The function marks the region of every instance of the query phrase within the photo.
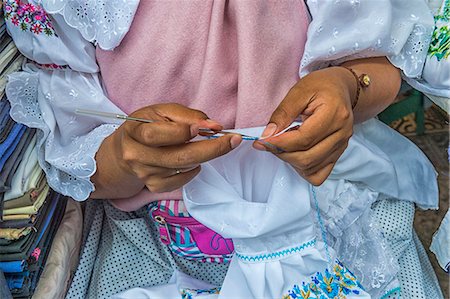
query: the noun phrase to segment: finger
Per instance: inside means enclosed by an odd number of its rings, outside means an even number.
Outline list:
[[[322,141],[311,149],[303,151],[287,152],[276,154],[282,160],[303,170],[315,169],[319,167],[319,165],[327,164],[333,161],[332,159],[337,158],[340,156],[347,146],[348,140],[341,139],[338,135],[340,134],[337,133]]]
[[[179,123],[164,121],[159,121],[152,123],[144,123],[127,127],[126,132],[132,139],[141,144],[153,147],[167,146],[172,145],[183,144],[194,137],[198,134],[198,125],[194,124],[190,125]]]
[[[317,144],[317,143],[338,131],[342,131],[345,133],[345,137],[349,137],[352,133],[353,117],[352,112],[348,110],[348,107],[344,106],[335,107],[335,106],[322,104],[316,107],[312,113],[307,117],[295,133],[298,134],[297,137],[298,145],[306,149],[310,148]],[[332,101],[332,98],[326,98],[323,96],[319,96],[323,98],[317,100],[318,102],[322,101],[323,102]],[[278,137],[284,137],[283,135]]]
[[[306,137],[303,133],[304,131],[297,130],[284,133],[279,136],[270,138],[263,141],[270,143],[272,147],[265,145],[268,150],[273,152],[272,148],[274,146],[286,152],[307,151],[311,149],[315,149],[310,153],[323,153],[322,156],[324,156],[343,144],[349,140],[353,133],[353,128],[349,123],[342,128],[330,128],[329,134],[322,139],[319,140],[315,139],[308,139],[308,134]],[[279,151],[274,152],[278,153]]]
[[[200,127],[213,129],[214,130],[222,130],[224,127],[217,122],[211,119],[202,111],[186,107],[179,104],[173,103],[169,105],[167,104],[159,104],[152,106],[155,110],[158,115],[159,116],[174,122],[186,124],[190,125],[195,124],[199,125]]]
[[[155,193],[169,192],[180,188],[186,184],[194,178],[199,172],[201,168],[197,167],[189,171],[180,173],[179,174],[166,177],[160,177],[156,176],[148,177],[150,178],[144,182],[148,190]]]
[[[192,167],[186,168],[170,168],[160,167],[145,165],[138,162],[134,162],[130,164],[136,176],[143,181],[152,176],[156,176],[161,178],[165,178],[182,173],[188,172],[200,166],[196,165]]]
[[[290,125],[305,109],[315,96],[314,92],[313,94],[300,90],[302,89],[298,83],[293,87],[292,87],[286,96],[278,106],[272,114],[268,124],[262,135],[263,138],[274,135]]]
[[[174,169],[166,168],[165,171],[167,175],[164,177],[167,177],[177,175],[188,172],[192,171],[192,170],[197,168],[201,166],[199,165],[197,165],[192,167],[186,168],[182,168]]]
[[[124,160],[136,162],[146,165],[177,169],[193,167],[200,164],[225,154],[235,148],[241,143],[242,139],[241,135],[235,134],[228,134],[218,138],[186,143],[182,145],[168,146],[154,148],[135,143],[133,149],[128,152],[124,153]]]

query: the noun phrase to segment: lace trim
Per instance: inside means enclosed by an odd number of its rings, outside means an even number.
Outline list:
[[[316,188],[318,201],[323,202],[327,208],[323,208],[319,205],[326,229],[329,233],[328,238],[330,246],[334,248],[343,263],[350,268],[368,292],[374,297],[381,296],[387,287],[391,287],[392,282],[395,280],[398,269],[398,264],[393,255],[388,248],[387,243],[375,221],[372,216],[370,207],[373,202],[378,199],[378,193],[367,190],[364,186],[360,186],[352,183],[346,183],[342,191],[335,196],[332,196],[332,200],[327,200],[330,196],[325,188],[320,187]]]
[[[89,178],[96,172],[95,154],[102,141],[114,131],[118,125],[114,124],[106,124],[99,126],[88,133],[88,134],[71,139],[70,143],[72,151],[68,152],[64,152],[60,149],[56,150],[53,147],[56,132],[52,132],[44,120],[43,113],[40,108],[38,101],[38,75],[24,72],[20,72],[10,75],[6,91],[8,99],[11,103],[11,116],[16,122],[21,123],[33,128],[37,128],[37,147],[39,164],[46,173],[48,183],[53,189],[62,194],[73,198],[76,200],[86,200],[95,188]],[[48,152],[52,150],[56,152],[58,158],[51,161],[47,161]]]
[[[61,14],[68,25],[78,30],[86,40],[97,43],[103,50],[111,50],[120,44],[121,41],[128,31],[140,0],[87,0],[83,1],[75,0],[43,0],[43,5],[46,11],[52,14],[56,13]]]

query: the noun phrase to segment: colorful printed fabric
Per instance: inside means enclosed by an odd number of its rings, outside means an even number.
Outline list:
[[[46,12],[40,6],[29,3],[25,3],[19,0],[4,0],[4,14],[5,20],[9,20],[15,26],[20,27],[22,31],[28,31],[28,30],[37,35],[43,33],[49,36],[56,36],[53,26]]]
[[[162,200],[149,205],[149,212],[150,216],[155,222],[159,230],[162,243],[167,245],[173,253],[187,259],[213,263],[227,263],[231,261],[233,250],[232,244],[230,240],[229,254],[212,254],[206,253],[200,249],[199,244],[196,242],[195,235],[198,235],[200,230],[209,230],[189,215],[183,201],[177,200]],[[175,217],[179,220],[179,223],[169,220],[162,222],[155,217],[154,212],[156,211],[162,212],[171,217]],[[220,244],[228,241],[215,232],[214,237],[210,239],[211,245]],[[189,224],[190,220],[195,223]]]
[[[364,291],[364,289],[353,274],[349,270],[345,268],[339,260],[336,260],[331,273],[327,268],[324,273],[318,273],[314,276],[311,277],[312,282],[308,283],[303,282],[302,286],[294,285],[292,289],[287,292],[289,293],[281,298],[285,299],[308,299],[341,299],[346,298],[348,294],[353,294],[357,295]]]

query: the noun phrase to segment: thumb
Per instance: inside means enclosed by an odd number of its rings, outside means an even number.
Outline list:
[[[275,110],[271,116],[268,124],[262,134],[260,138],[267,138],[274,135],[288,127],[304,110],[307,106],[309,102],[310,98],[309,97],[305,97],[304,93],[301,93],[300,88],[295,85],[288,93],[282,101]]]

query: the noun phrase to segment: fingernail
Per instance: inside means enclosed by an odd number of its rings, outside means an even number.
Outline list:
[[[261,138],[266,138],[271,136],[275,133],[277,129],[277,125],[274,123],[269,123],[264,130],[261,136]]]
[[[241,142],[242,141],[242,137],[239,135],[233,135],[230,140],[230,145],[232,149],[236,148]]]
[[[284,150],[268,142],[263,142],[265,141],[261,142],[266,146],[266,151],[268,147],[269,148],[271,152],[275,153],[276,154],[280,154],[286,151],[284,151]]]
[[[193,137],[197,136],[197,135],[199,132],[199,126],[197,124],[194,124],[190,125],[190,131],[191,137]]]

